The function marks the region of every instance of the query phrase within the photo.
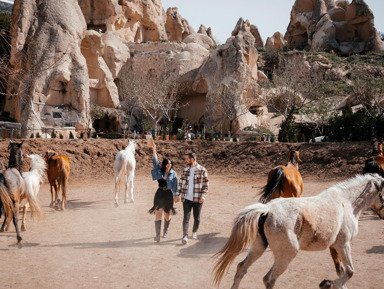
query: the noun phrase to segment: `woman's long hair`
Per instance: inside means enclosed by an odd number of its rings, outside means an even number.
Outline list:
[[[171,162],[171,166],[170,170],[173,169],[173,165],[174,165],[172,160],[168,158],[164,158],[162,162],[161,171],[163,173],[165,173],[166,169],[166,165],[170,162]]]

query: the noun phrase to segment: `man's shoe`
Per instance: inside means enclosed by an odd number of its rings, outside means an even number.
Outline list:
[[[189,236],[185,235],[182,240],[182,244],[184,245],[188,243],[188,237]]]
[[[197,232],[193,232],[192,235],[192,239],[198,239],[197,236]]]

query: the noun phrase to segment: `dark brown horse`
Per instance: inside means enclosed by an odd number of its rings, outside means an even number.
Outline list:
[[[269,172],[266,186],[262,190],[260,194],[262,194],[260,200],[262,203],[266,203],[273,199],[281,197],[301,197],[303,190],[303,183],[301,175],[299,171],[298,164],[301,160],[299,156],[301,146],[297,147],[293,147],[289,146],[289,161],[286,167],[281,165],[274,168]]]
[[[64,210],[66,201],[66,190],[68,183],[69,176],[70,170],[69,160],[65,155],[60,155],[53,151],[46,151],[44,158],[47,164],[47,171],[48,179],[50,184],[51,198],[51,202],[50,206],[58,207],[58,195],[61,188],[62,194],[62,198],[61,209]],[[55,199],[53,199],[53,187],[55,191]]]
[[[24,181],[21,175],[22,159],[23,161],[22,152],[22,146],[23,142],[19,143],[13,143],[11,140],[8,148],[10,151],[10,155],[8,168],[0,174],[0,193],[2,205],[4,207],[5,215],[6,216],[2,225],[0,231],[4,231],[5,226],[9,224],[10,219],[12,218],[16,231],[17,235],[17,239],[19,247],[21,247],[21,238],[18,226],[18,220],[17,215],[19,211],[20,201],[20,197],[25,191],[25,186]]]

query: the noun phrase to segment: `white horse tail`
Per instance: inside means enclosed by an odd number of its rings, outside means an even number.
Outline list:
[[[9,223],[12,219],[14,212],[14,207],[13,202],[8,193],[7,189],[5,185],[5,179],[3,174],[1,172],[0,174],[0,199],[2,203],[7,220],[7,223]],[[1,217],[1,213],[0,211],[0,215]],[[0,209],[1,211],[1,207]]]
[[[26,188],[25,189],[25,193],[26,199],[30,206],[31,210],[31,216],[33,219],[36,215],[37,219],[41,219],[44,215],[40,205],[37,199],[37,196],[38,192],[34,192],[35,189],[32,182],[28,180],[26,180],[25,183]]]
[[[264,234],[263,226],[269,210],[267,205],[257,203],[247,207],[239,214],[234,223],[231,234],[226,244],[219,252],[214,255],[214,257],[220,257],[213,268],[214,280],[215,285],[219,285],[224,274],[237,256],[245,249],[249,247],[257,238],[261,238],[264,246],[267,247],[268,243]]]

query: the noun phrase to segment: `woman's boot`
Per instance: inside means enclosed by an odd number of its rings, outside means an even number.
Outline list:
[[[168,230],[170,223],[171,220],[167,221],[168,220],[165,220],[164,227],[163,237],[166,238],[167,238],[168,234]]]
[[[155,227],[156,233],[156,237],[154,237],[154,241],[159,242],[160,242],[160,238],[161,224],[162,221],[160,220],[156,221],[155,222]]]

